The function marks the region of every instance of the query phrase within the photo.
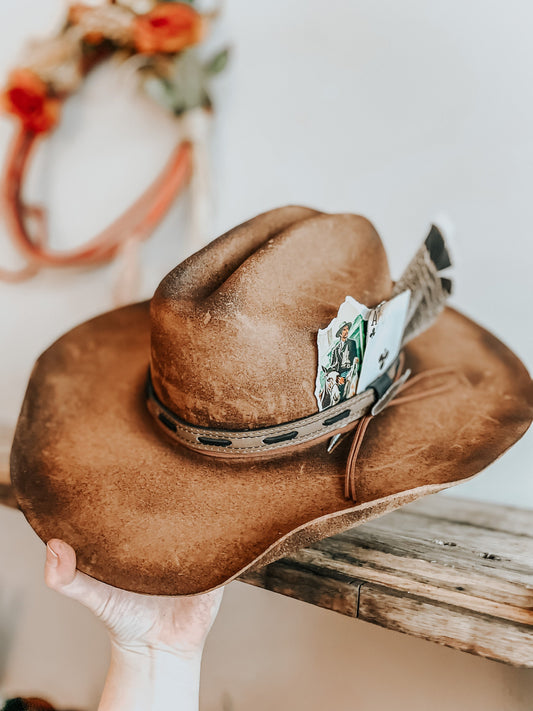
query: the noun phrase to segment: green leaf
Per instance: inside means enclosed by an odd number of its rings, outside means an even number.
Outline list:
[[[207,89],[208,78],[212,75],[221,71],[227,62],[228,50],[223,50],[210,60],[207,66],[202,63],[196,51],[192,49],[178,53],[172,63],[172,69],[163,76],[161,68],[153,67],[151,72],[143,82],[146,93],[159,104],[176,115],[180,115],[184,112],[197,107],[211,108],[211,101]]]
[[[150,77],[143,82],[143,87],[150,98],[167,110],[174,111],[175,102],[173,88],[168,82],[158,77]]]
[[[208,75],[214,75],[219,73],[224,70],[227,64],[229,56],[229,49],[225,48],[219,52],[211,59],[207,62],[204,68]]]

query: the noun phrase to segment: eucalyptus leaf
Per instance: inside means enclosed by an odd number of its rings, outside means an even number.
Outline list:
[[[143,87],[149,97],[153,99],[157,103],[167,110],[174,111],[175,99],[172,85],[164,79],[157,77],[148,77],[143,83]]]
[[[229,49],[225,48],[219,52],[206,63],[204,67],[205,72],[209,75],[214,75],[219,73],[224,70],[227,64],[229,56]]]
[[[212,75],[222,71],[227,62],[228,50],[223,50],[217,54],[206,64],[202,63],[196,51],[192,49],[183,51],[176,55],[171,64],[161,65],[154,64],[148,71],[149,75],[144,81],[144,87],[148,95],[161,106],[177,115],[198,107],[211,108],[211,101],[207,88],[209,79]]]
[[[169,79],[174,89],[175,95],[180,98],[174,109],[176,113],[204,105],[206,92],[205,88],[206,80],[206,75],[203,67],[195,52],[190,50],[182,53],[175,59],[173,73]]]

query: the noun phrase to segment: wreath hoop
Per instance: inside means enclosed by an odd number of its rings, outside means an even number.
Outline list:
[[[110,0],[106,5],[90,6],[77,3],[70,6],[65,23],[57,36],[30,44],[20,67],[12,71],[0,99],[4,111],[17,119],[18,124],[9,147],[0,188],[6,224],[14,245],[27,264],[19,270],[0,269],[0,280],[15,282],[30,278],[44,267],[92,265],[109,261],[133,244],[137,245],[151,234],[192,175],[194,160],[194,139],[188,135],[176,146],[162,170],[138,198],[104,230],[81,246],[63,251],[52,250],[47,232],[45,211],[24,201],[23,188],[28,166],[37,144],[58,125],[63,102],[76,91],[89,72],[98,64],[116,54],[126,59],[136,55],[139,59],[139,73],[145,92],[176,117],[199,108],[212,111],[208,89],[209,79],[225,67],[228,52],[224,50],[207,62],[201,63],[194,49],[204,37],[214,14],[202,15],[190,4],[182,2],[160,2],[156,0]]]

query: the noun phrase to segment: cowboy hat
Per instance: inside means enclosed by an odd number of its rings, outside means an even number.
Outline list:
[[[404,352],[405,366],[393,364],[384,383],[320,413],[313,393],[317,368],[317,331],[330,323],[347,294],[370,307],[390,299],[395,291],[380,238],[370,222],[356,215],[327,215],[302,207],[285,207],[262,214],[223,235],[175,268],[162,281],[151,301],[114,310],[84,323],[63,336],[40,357],[32,373],[15,434],[11,457],[12,478],[20,508],[43,541],[58,536],[76,548],[79,569],[95,578],[132,591],[155,594],[195,594],[225,584],[252,566],[261,566],[296,549],[474,476],[521,437],[533,418],[533,382],[519,359],[489,332],[448,307],[424,333],[419,309],[409,317]],[[410,373],[413,378],[436,372],[446,383],[378,413]],[[437,270],[447,262],[437,240],[428,238],[426,252],[414,267]],[[437,284],[441,294],[449,290],[446,279],[437,279],[418,295],[420,304],[431,307],[430,293]],[[362,432],[358,430],[355,453],[349,430],[375,413],[361,448]],[[349,432],[330,453],[326,441],[334,434]],[[349,497],[345,489],[346,471],[350,476]]]
[[[351,322],[346,321],[342,323],[342,324],[337,331],[335,335],[338,339],[341,335],[343,330],[347,325],[348,329],[350,329],[352,325]]]

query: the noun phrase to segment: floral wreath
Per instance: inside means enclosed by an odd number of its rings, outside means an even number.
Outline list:
[[[197,108],[211,109],[208,88],[209,78],[225,68],[228,53],[225,49],[206,62],[201,62],[193,48],[201,42],[215,13],[201,14],[190,3],[152,0],[109,0],[105,5],[91,6],[77,3],[70,5],[65,23],[56,37],[32,42],[27,48],[23,62],[9,74],[6,88],[0,96],[0,107],[18,120],[18,127],[8,153],[1,189],[7,226],[13,242],[28,264],[18,271],[0,270],[0,280],[15,282],[31,277],[43,267],[93,264],[110,260],[133,241],[137,244],[151,234],[191,175],[193,163],[192,139],[182,139],[159,175],[140,197],[112,224],[81,247],[61,252],[49,250],[44,211],[41,207],[27,205],[22,198],[22,186],[29,158],[38,139],[50,133],[59,122],[63,102],[78,89],[86,75],[100,62],[114,55],[127,59],[135,55],[143,88],[148,95],[177,117]]]

